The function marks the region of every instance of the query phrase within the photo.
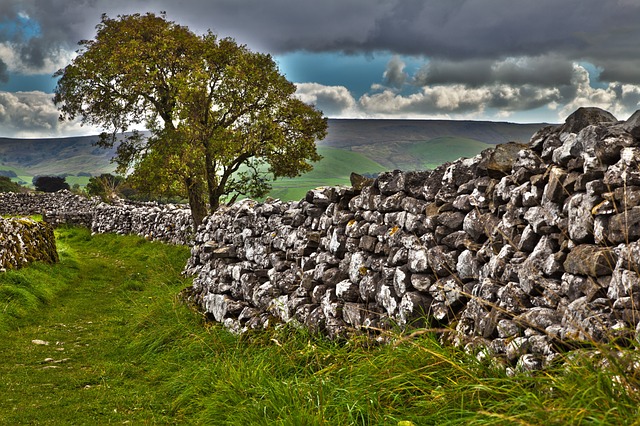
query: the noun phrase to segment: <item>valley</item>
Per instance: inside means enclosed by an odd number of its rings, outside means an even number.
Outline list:
[[[368,175],[373,175],[386,170],[421,170],[434,168],[441,164],[463,157],[471,157],[496,144],[512,141],[527,142],[533,133],[546,124],[524,124],[496,122],[439,120],[398,120],[330,119],[327,137],[318,143],[318,151],[324,158],[314,165],[313,171],[294,179],[282,179],[274,182],[270,196],[285,200],[300,199],[311,188],[329,185],[348,185],[351,172]],[[64,175],[71,186],[78,184],[81,188],[89,182],[90,177],[113,172],[115,167],[110,161],[116,149],[106,150],[96,146],[97,136],[48,139],[20,139],[0,138],[0,174],[24,185],[30,185],[35,175]]]

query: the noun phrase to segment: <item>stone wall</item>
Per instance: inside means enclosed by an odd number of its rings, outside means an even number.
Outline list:
[[[4,219],[0,218],[0,271],[4,272],[8,269],[16,269],[22,267],[28,263],[36,261],[40,261],[54,263],[58,261],[58,257],[52,227],[46,223],[38,222],[24,218]]]
[[[93,210],[100,201],[96,198],[91,199],[83,196],[73,194],[69,191],[61,191],[54,193],[0,193],[0,214],[5,215],[24,215],[26,216],[38,214],[43,215],[43,219],[51,224],[56,225],[63,223],[75,224],[90,227],[91,223]]]
[[[184,206],[166,205],[161,206],[153,203],[137,204],[126,204],[114,205],[102,203],[94,209],[91,228],[94,233],[115,233],[123,235],[132,234],[140,236],[150,240],[157,240],[173,244],[186,245],[192,242],[194,233],[190,210]]]
[[[54,193],[0,193],[0,214],[25,215],[42,214],[44,221],[53,225],[68,224],[84,226],[97,233],[135,234],[151,240],[158,240],[174,244],[191,244],[193,237],[193,227],[189,209],[185,206],[167,205],[160,205],[156,203],[133,203],[120,200],[113,204],[102,203],[99,198],[89,198],[74,194],[69,191],[61,191]]]
[[[624,123],[598,108],[583,108],[568,117],[564,125],[544,128],[534,135],[529,144],[505,143],[474,157],[444,165],[431,172],[387,172],[364,188],[327,188],[310,191],[304,200],[289,203],[244,201],[215,213],[199,229],[186,271],[196,277],[189,297],[214,319],[236,331],[292,320],[332,337],[365,330],[371,332],[393,326],[426,326],[453,329],[443,336],[469,348],[484,348],[484,353],[521,369],[537,369],[553,361],[560,349],[594,341],[636,337],[640,330],[640,110]]]

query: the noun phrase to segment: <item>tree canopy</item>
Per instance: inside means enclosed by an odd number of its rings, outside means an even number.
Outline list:
[[[51,193],[61,190],[69,190],[70,188],[69,184],[66,182],[66,178],[62,176],[35,176],[32,181],[37,192],[38,191]]]
[[[2,175],[0,175],[0,193],[7,192],[24,192],[25,188],[20,185],[19,184],[12,181],[9,177]]]
[[[199,224],[208,210],[213,211],[224,201],[233,201],[240,195],[259,197],[269,192],[271,179],[297,176],[312,169],[312,163],[319,160],[315,143],[326,136],[327,123],[321,112],[295,97],[295,86],[285,79],[271,55],[253,52],[229,38],[220,38],[211,32],[200,36],[160,15],[149,14],[120,15],[116,20],[103,15],[94,40],[81,40],[78,55],[71,64],[56,73],[59,78],[53,101],[60,107],[61,119],[80,118],[83,123],[102,127],[107,131],[101,135],[100,145],[110,147],[118,142],[116,135],[141,125],[149,131],[148,135],[135,132],[119,143],[115,160],[118,173],[127,174],[134,185],[146,191],[161,194],[183,194],[188,197],[195,224]]]

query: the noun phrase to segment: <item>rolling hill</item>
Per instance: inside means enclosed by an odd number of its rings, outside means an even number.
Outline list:
[[[20,139],[0,138],[0,174],[8,175],[12,177],[14,181],[24,182],[31,184],[32,178],[37,175],[67,175],[67,182],[71,184],[77,183],[82,185],[86,184],[90,176],[114,171],[114,166],[110,161],[115,153],[115,149],[107,150],[95,146],[99,136],[85,136],[81,137],[41,139]]]
[[[388,120],[337,119],[329,121],[329,132],[327,137],[318,144],[358,152],[389,169],[413,170],[417,169],[432,168],[447,161],[452,161],[461,157],[470,157],[491,146],[512,141],[527,142],[534,133],[546,124],[524,124],[501,122],[441,120]],[[439,139],[445,137],[450,139]]]
[[[496,144],[512,141],[526,142],[543,124],[523,124],[495,122],[431,120],[364,120],[330,119],[327,137],[318,143],[318,151],[325,158],[316,164],[313,171],[296,179],[285,179],[275,182],[271,196],[284,199],[300,199],[308,189],[324,185],[349,184],[349,173],[372,174],[391,169],[412,170],[430,169],[448,161],[453,161],[461,157],[471,157]],[[98,136],[49,139],[18,139],[0,138],[0,175],[8,175],[15,181],[30,184],[35,175],[67,175],[67,183],[85,185],[91,175],[113,172],[114,166],[110,161],[116,149],[106,150],[95,146]]]

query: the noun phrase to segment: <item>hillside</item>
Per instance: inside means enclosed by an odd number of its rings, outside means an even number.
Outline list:
[[[431,168],[448,161],[452,161],[461,157],[471,157],[491,146],[512,141],[527,142],[534,133],[546,124],[541,123],[531,124],[522,124],[501,122],[440,120],[378,120],[337,119],[329,121],[329,135],[318,144],[358,152],[389,169],[413,170]]]
[[[312,172],[297,179],[286,179],[275,183],[272,196],[285,199],[300,198],[308,189],[324,185],[348,184],[351,171],[363,174],[395,169],[414,170],[433,168],[440,164],[462,157],[472,157],[492,145],[509,141],[526,141],[544,124],[524,124],[489,122],[435,120],[354,120],[332,119],[329,123],[328,136],[318,143],[319,151],[324,157]],[[105,150],[95,146],[98,136],[49,139],[18,139],[0,138],[0,175],[7,175],[17,182],[30,183],[35,175],[68,175],[67,183],[85,185],[90,176],[114,171],[114,166],[110,161],[116,149]]]
[[[387,168],[373,161],[361,153],[356,152],[352,152],[342,149],[321,146],[317,148],[319,153],[324,158],[315,164],[312,171],[298,178],[290,179],[281,179],[273,183],[273,189],[270,194],[272,197],[287,200],[302,199],[309,189],[321,186],[336,185],[349,185],[350,181],[349,177],[352,172],[356,171],[361,174],[375,174],[387,170]]]
[[[40,139],[22,139],[0,138],[0,172],[4,171],[16,181],[22,181],[30,184],[33,177],[37,175],[69,175],[66,180],[71,184],[77,183],[84,185],[88,179],[88,175],[96,175],[114,171],[114,166],[109,162],[115,153],[115,149],[107,150],[94,146],[99,136],[84,136],[80,137]]]
[[[544,123],[525,124],[502,122],[451,120],[387,120],[365,119],[331,119],[329,123],[329,134],[321,143],[321,145],[343,148],[364,145],[403,141],[407,142],[427,140],[443,136],[456,136],[479,141],[490,144],[497,144],[512,141],[526,142]]]

